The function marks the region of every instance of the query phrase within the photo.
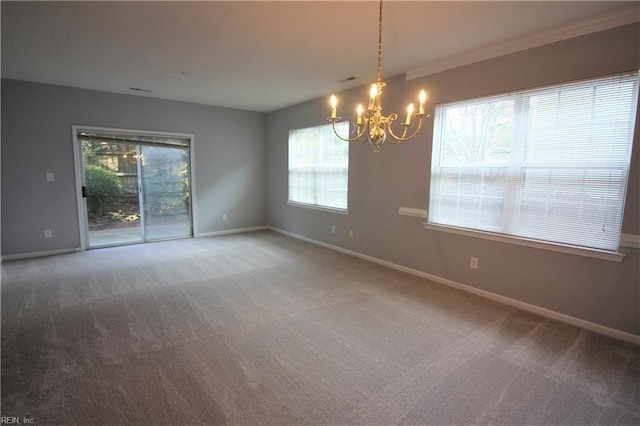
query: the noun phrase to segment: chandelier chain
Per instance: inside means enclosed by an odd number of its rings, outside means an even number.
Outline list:
[[[424,119],[430,115],[424,112],[424,106],[427,96],[424,90],[420,91],[418,111],[416,113],[413,102],[408,105],[406,120],[400,124],[402,129],[401,133],[395,133],[392,128],[392,124],[398,119],[398,115],[394,113],[383,115],[381,98],[382,89],[386,84],[382,82],[381,67],[382,60],[383,12],[383,0],[379,1],[378,47],[377,64],[377,82],[371,84],[368,107],[366,111],[361,103],[356,110],[356,119],[353,125],[354,136],[350,138],[341,136],[336,129],[336,122],[342,118],[337,116],[337,99],[335,95],[330,96],[331,115],[328,119],[332,124],[334,133],[338,138],[347,142],[357,141],[363,143],[368,142],[372,144],[374,152],[379,152],[381,146],[385,141],[390,144],[397,144],[412,139],[421,129]],[[411,123],[411,119],[418,120],[417,126]]]
[[[382,21],[383,5],[383,1],[381,0],[379,6],[379,20],[378,43],[378,47],[377,70],[377,82],[381,82],[381,71],[382,49]]]

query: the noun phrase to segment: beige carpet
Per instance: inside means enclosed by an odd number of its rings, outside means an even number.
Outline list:
[[[268,231],[211,238],[182,240],[92,251],[38,259],[8,262],[2,264],[2,362],[1,415],[32,419],[38,424],[560,424],[639,424],[640,348],[598,335]]]

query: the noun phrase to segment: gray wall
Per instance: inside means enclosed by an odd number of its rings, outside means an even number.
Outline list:
[[[326,97],[264,115],[252,112],[40,84],[2,80],[1,232],[2,256],[79,247],[79,238],[71,131],[72,124],[195,134],[195,177],[199,234],[268,224],[281,229],[615,329],[640,335],[639,255],[637,249],[621,249],[628,257],[621,263],[611,262],[425,230],[421,219],[397,215],[399,206],[427,209],[431,154],[432,118],[418,139],[397,146],[385,145],[378,155],[367,145],[353,145],[350,150],[349,216],[287,206],[287,141],[289,129],[325,124],[329,111]],[[415,96],[420,86],[430,93],[429,112],[438,103],[498,93],[640,68],[639,26],[635,24],[513,54],[410,81],[400,76],[388,80],[384,97],[385,111],[403,112],[407,100]],[[639,199],[640,189],[639,130],[637,123],[623,232],[640,234]],[[347,107],[367,98],[366,86],[340,94],[343,116],[347,116]],[[480,258],[479,270],[468,269],[470,256]],[[55,172],[56,182],[46,183],[46,172]],[[54,238],[44,239],[43,229],[53,229]],[[230,215],[228,223],[220,220],[223,213]],[[331,224],[337,227],[336,235],[330,233]],[[354,229],[354,238],[348,238],[348,230]]]
[[[194,134],[196,216],[198,227],[195,232],[202,233],[266,225],[265,114],[172,101],[2,79],[2,155],[1,159],[2,211],[2,256],[75,248],[80,246],[71,125],[79,125],[172,132]],[[55,182],[46,183],[46,172],[55,172]],[[52,229],[53,239],[44,239],[44,229]],[[228,222],[222,222],[222,213],[228,214]]]
[[[399,206],[427,209],[430,173],[433,120],[429,119],[420,137],[398,146],[384,145],[380,154],[373,154],[371,146],[357,144],[350,146],[349,195],[349,214],[345,216],[287,205],[287,150],[289,129],[325,124],[329,111],[326,97],[270,113],[267,118],[268,223],[278,228],[514,299],[629,333],[640,335],[639,257],[637,249],[621,248],[627,257],[620,263],[495,242],[423,229],[422,219],[397,215]],[[388,80],[383,98],[385,111],[402,113],[421,87],[428,90],[430,97],[427,109],[432,113],[435,104],[637,69],[640,65],[639,26],[635,24],[528,50],[409,81],[400,76]],[[640,230],[638,194],[640,190],[639,131],[637,126],[623,229],[625,233],[638,234]],[[348,116],[358,102],[366,101],[368,93],[366,86],[341,93],[339,115]],[[479,257],[479,270],[469,269],[470,256]],[[331,224],[336,226],[336,235],[330,233]],[[354,239],[347,236],[350,229],[354,229]]]

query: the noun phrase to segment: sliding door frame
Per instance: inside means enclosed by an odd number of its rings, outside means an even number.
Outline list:
[[[78,138],[78,133],[84,131],[147,136],[189,139],[189,173],[190,195],[192,230],[192,237],[196,237],[198,228],[197,219],[195,169],[195,136],[191,134],[131,129],[88,126],[76,125],[72,125],[73,152],[74,156],[78,221],[78,227],[80,238],[80,250],[87,250],[88,246],[88,219],[86,206],[86,202],[83,196],[82,183],[83,164],[82,147]]]

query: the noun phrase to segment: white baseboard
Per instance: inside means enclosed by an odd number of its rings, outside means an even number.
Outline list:
[[[82,251],[82,248],[72,248],[68,249],[60,249],[47,251],[24,253],[11,255],[7,255],[0,257],[0,263],[6,261],[25,259],[32,258],[51,256],[60,254],[64,254]],[[216,236],[230,234],[250,232],[269,229],[267,226],[260,226],[256,227],[251,227],[220,231],[201,233],[196,234],[195,237],[199,238]]]
[[[400,265],[326,243],[280,229],[273,227],[268,227],[270,230],[301,240],[375,263],[403,272],[424,278],[451,287],[458,289],[533,313],[594,332],[638,345],[640,345],[640,336],[584,320],[521,301],[496,294],[434,275]]]
[[[636,249],[640,248],[640,235],[622,233],[624,234],[621,234],[620,246],[625,247],[632,248],[636,248]]]
[[[195,238],[203,238],[223,235],[240,233],[251,232],[270,229],[268,226],[259,226],[255,227],[240,228],[228,230],[199,233],[195,234]]]
[[[24,259],[42,257],[71,253],[77,252],[81,250],[80,248],[70,248],[68,249],[59,249],[46,251],[25,253],[9,255],[2,256],[0,262]]]

